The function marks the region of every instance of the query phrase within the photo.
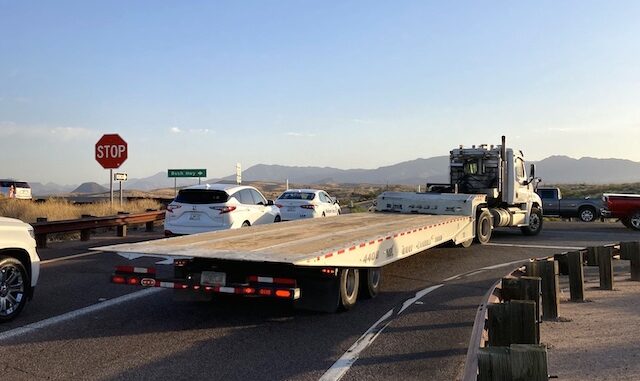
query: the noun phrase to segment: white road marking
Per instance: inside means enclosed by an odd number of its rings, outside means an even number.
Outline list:
[[[484,267],[480,270],[492,270],[517,264],[528,261],[528,259],[524,259],[522,260],[518,260],[510,262],[500,264]]]
[[[361,352],[371,345],[382,331],[391,323],[394,310],[390,310],[384,315],[363,334],[322,376],[319,381],[336,381],[340,380],[357,360]],[[427,294],[444,285],[440,284],[422,290],[416,293],[414,297],[404,302],[402,308],[396,313],[399,315],[409,306],[416,302]]]
[[[60,323],[70,320],[120,304],[155,294],[164,290],[160,288],[151,288],[125,295],[103,302],[89,306],[60,315],[43,320],[18,328],[0,333],[0,342],[12,338],[26,334],[34,333],[35,331]]]
[[[96,252],[89,252],[68,256],[62,257],[46,260],[40,262],[41,265],[58,262],[66,260],[79,258],[97,254],[101,252],[97,251],[94,251]]]
[[[553,246],[537,245],[515,244],[509,244],[491,243],[487,243],[486,246],[510,247],[527,248],[546,249],[569,250],[580,250],[586,248],[584,247],[580,247],[558,246]]]

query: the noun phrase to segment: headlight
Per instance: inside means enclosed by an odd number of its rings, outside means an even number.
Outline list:
[[[27,229],[30,236],[34,239],[35,239],[35,236],[33,227],[30,227]]]

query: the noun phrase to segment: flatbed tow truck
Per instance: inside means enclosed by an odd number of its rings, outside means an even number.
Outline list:
[[[137,243],[97,247],[92,250],[114,252],[128,259],[143,257],[159,257],[163,266],[152,267],[118,266],[110,279],[113,283],[138,286],[170,288],[174,290],[174,298],[181,300],[211,300],[215,294],[229,294],[248,297],[268,297],[291,300],[297,308],[329,312],[351,309],[359,298],[373,298],[379,293],[381,281],[381,267],[447,242],[468,247],[474,239],[480,243],[489,242],[493,226],[493,212],[487,194],[384,192],[377,199],[376,212],[349,214],[332,217],[293,221],[224,231],[209,232]],[[523,205],[515,212],[524,216]]]

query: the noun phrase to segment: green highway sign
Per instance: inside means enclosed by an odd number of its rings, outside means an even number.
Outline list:
[[[168,177],[170,178],[185,177],[195,178],[193,177],[198,177],[198,178],[207,176],[206,173],[207,173],[206,169],[168,169]]]

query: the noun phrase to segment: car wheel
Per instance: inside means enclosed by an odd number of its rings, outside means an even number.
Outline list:
[[[586,222],[591,222],[595,221],[596,217],[596,212],[595,208],[591,207],[582,207],[581,209],[580,207],[578,214],[581,221]]]
[[[620,219],[620,220],[624,226],[628,228],[633,229],[632,224],[631,226],[631,221],[630,217],[624,217]]]
[[[539,234],[541,232],[543,224],[543,220],[542,211],[536,207],[532,207],[529,221],[529,225],[521,227],[521,230],[525,235],[532,236]]]
[[[281,218],[280,215],[276,215],[275,220],[274,218],[274,223],[276,223],[281,222]]]
[[[635,211],[631,216],[629,220],[630,227],[635,230],[640,230],[640,211]]]
[[[27,299],[26,294],[26,289],[29,279],[27,272],[21,262],[14,258],[10,257],[0,257],[0,322],[8,321],[16,317],[24,307]]]
[[[244,221],[241,226],[242,227],[249,227],[250,225],[251,224],[247,221]]]

